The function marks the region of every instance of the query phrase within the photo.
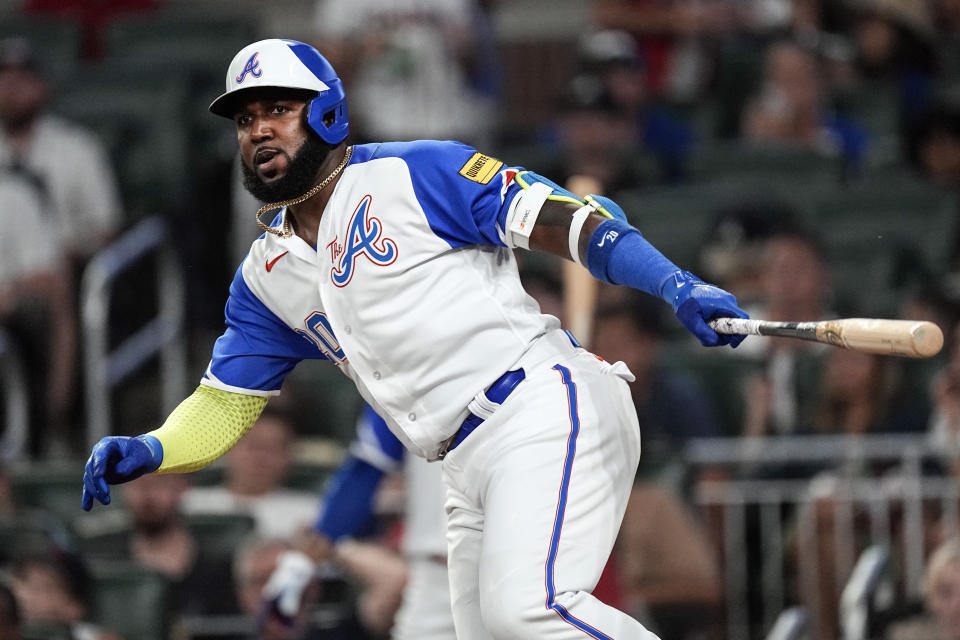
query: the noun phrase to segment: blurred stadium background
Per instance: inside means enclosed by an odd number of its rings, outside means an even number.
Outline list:
[[[960,3],[949,0],[363,0],[0,0],[0,216],[7,247],[33,244],[21,225],[25,201],[4,198],[27,185],[41,207],[68,209],[73,196],[56,197],[58,179],[19,146],[12,73],[41,77],[45,90],[35,108],[84,128],[107,153],[119,213],[83,248],[62,237],[53,244],[67,267],[47,268],[41,288],[34,272],[0,271],[0,394],[4,411],[0,444],[0,583],[22,592],[25,563],[36,551],[81,562],[64,581],[83,585],[84,620],[129,638],[249,638],[251,619],[236,602],[222,609],[183,606],[175,591],[184,585],[126,552],[131,526],[122,503],[86,515],[78,508],[83,460],[91,444],[108,432],[132,435],[154,428],[199,379],[221,324],[227,286],[248,242],[258,233],[252,218],[257,206],[239,189],[233,130],[205,108],[221,92],[225,67],[239,47],[262,37],[289,37],[313,43],[334,62],[346,84],[354,141],[432,137],[461,139],[503,160],[561,180],[577,174],[594,175],[649,239],[675,261],[732,290],[750,309],[774,319],[813,320],[833,315],[920,318],[936,321],[948,339],[943,354],[926,361],[847,357],[831,349],[749,341],[735,353],[702,350],[671,323],[637,312],[645,343],[611,327],[602,355],[644,369],[634,397],[649,424],[636,492],[653,486],[676,502],[678,522],[710,566],[689,575],[666,559],[685,554],[674,528],[637,525],[657,517],[631,514],[613,559],[617,603],[671,639],[954,639],[932,594],[931,553],[960,534],[960,364],[954,327],[960,310]],[[304,364],[289,378],[280,401],[296,433],[281,487],[319,496],[352,435],[361,399],[335,368]],[[185,515],[201,554],[223,561],[224,575],[203,587],[230,599],[237,588],[233,554],[256,528],[249,513]],[[363,586],[333,570],[316,613],[315,638],[362,637],[344,629]],[[77,620],[32,614],[21,602],[21,638],[75,638]],[[546,297],[557,296],[556,262],[524,255],[524,273]],[[399,500],[388,495],[370,538],[390,542]],[[223,484],[227,470],[220,463],[189,478],[194,488]],[[61,363],[57,330],[72,325],[76,357]],[[641,305],[604,288],[603,307]],[[63,210],[40,215],[37,225],[52,224]],[[12,623],[0,597],[0,629]],[[59,395],[50,380],[67,380]]]

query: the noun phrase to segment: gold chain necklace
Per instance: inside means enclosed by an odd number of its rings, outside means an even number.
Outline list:
[[[299,197],[277,203],[265,205],[259,209],[256,215],[256,222],[262,230],[282,238],[293,236],[289,215],[284,215],[282,226],[280,230],[271,227],[262,222],[261,217],[265,212],[275,209],[299,204],[314,196],[321,191],[342,172],[351,159],[353,150],[352,146],[347,146],[343,161],[332,171],[330,175],[321,182]]]

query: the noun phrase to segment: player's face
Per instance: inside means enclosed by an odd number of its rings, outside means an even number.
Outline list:
[[[306,192],[315,183],[319,170],[330,148],[306,124],[307,101],[289,96],[268,96],[253,100],[243,105],[235,116],[245,187],[258,199],[265,202],[275,202],[294,198]]]

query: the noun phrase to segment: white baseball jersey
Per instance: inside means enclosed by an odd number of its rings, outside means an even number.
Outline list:
[[[203,383],[231,391],[268,395],[278,391],[285,375],[303,358],[329,358],[342,369],[406,448],[423,457],[434,457],[471,411],[483,412],[482,422],[443,461],[451,606],[458,639],[518,638],[655,640],[655,636],[634,620],[591,595],[619,530],[639,456],[639,431],[623,364],[611,365],[573,344],[554,317],[541,314],[535,301],[523,291],[510,246],[521,243],[549,188],[521,190],[514,178],[518,170],[456,142],[419,142],[357,146],[322,215],[315,248],[298,237],[280,238],[267,234],[256,241],[233,282],[226,312],[228,329],[217,342]],[[523,369],[524,378],[501,404],[480,393],[508,371]]]
[[[560,325],[554,317],[540,314],[538,305],[521,287],[512,251],[505,244],[504,222],[510,206],[524,193],[512,180],[517,170],[457,142],[421,142],[359,145],[331,195],[320,223],[317,248],[297,237],[281,238],[268,233],[256,240],[232,284],[226,310],[227,331],[217,341],[203,384],[236,392],[265,395],[278,394],[283,379],[301,358],[328,358],[355,382],[360,392],[410,451],[430,458],[457,429],[472,398],[515,363],[534,338]]]

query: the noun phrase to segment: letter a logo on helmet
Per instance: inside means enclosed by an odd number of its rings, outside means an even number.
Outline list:
[[[236,83],[241,84],[246,78],[247,74],[249,74],[256,79],[262,75],[262,70],[260,70],[259,62],[257,59],[259,52],[254,52],[247,61],[240,75],[236,77]]]
[[[316,95],[308,104],[308,124],[328,144],[340,144],[349,134],[349,127],[345,92],[341,81],[328,61],[314,48],[302,42],[284,39],[267,39],[250,44],[237,53],[228,67],[226,77],[226,91],[210,104],[209,110],[216,115],[233,118],[243,101],[255,97],[257,90],[284,88],[310,91]]]

